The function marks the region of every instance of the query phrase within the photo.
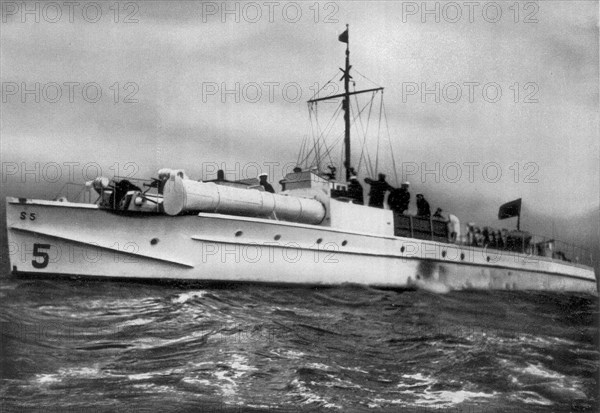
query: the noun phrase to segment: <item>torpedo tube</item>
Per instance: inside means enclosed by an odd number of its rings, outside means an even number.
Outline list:
[[[282,194],[274,194],[254,189],[248,189],[219,185],[212,182],[201,182],[185,179],[175,175],[171,175],[165,184],[163,195],[163,205],[165,213],[172,216],[187,213],[207,212],[267,218],[271,217],[281,220],[309,224],[319,224],[326,218],[326,208],[321,202],[315,199]]]

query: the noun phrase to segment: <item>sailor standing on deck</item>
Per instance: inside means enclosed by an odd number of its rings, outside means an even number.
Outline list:
[[[275,193],[274,189],[271,184],[270,185],[267,181],[268,175],[269,174],[263,173],[259,175],[260,180],[260,184],[264,189],[266,192]]]
[[[408,191],[409,186],[409,182],[403,182],[400,188],[393,189],[390,193],[388,197],[388,204],[390,207],[390,209],[397,213],[402,214],[408,209],[410,201],[410,194]]]
[[[427,202],[422,194],[418,194],[416,195],[417,201],[417,216],[430,218],[429,217],[431,216],[430,206],[428,202]]]
[[[455,242],[459,240],[461,235],[460,230],[460,223],[459,218],[452,214],[448,214],[448,225],[449,241],[451,242]]]
[[[385,193],[394,189],[393,187],[389,185],[386,181],[386,175],[382,173],[379,173],[377,182],[369,178],[365,178],[365,182],[371,186],[369,194],[369,206],[379,208],[383,208]]]
[[[348,194],[350,198],[352,198],[354,203],[362,205],[364,204],[363,188],[355,175],[351,175],[348,187]]]

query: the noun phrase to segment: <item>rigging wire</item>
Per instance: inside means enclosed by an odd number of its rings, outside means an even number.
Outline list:
[[[367,139],[366,132],[364,132],[364,128],[362,125],[362,118],[360,118],[360,115],[367,105],[372,104],[377,92],[373,92],[370,100],[363,108],[358,114],[358,117],[360,121],[361,127],[363,130],[364,135],[363,140],[363,144],[361,152],[361,156],[359,159],[359,163],[362,158],[363,154],[366,153],[365,162],[366,168],[370,170],[369,174],[374,177],[372,163],[368,149],[366,145]],[[359,108],[358,100],[354,94],[357,108]],[[370,111],[369,114],[370,117]]]
[[[314,99],[318,97],[319,92],[325,88],[329,83],[336,84],[331,82],[338,76],[339,72],[339,70],[335,72],[335,73],[329,81],[328,81],[317,91],[315,93],[311,99]],[[312,102],[315,103],[317,102]]]
[[[319,131],[318,140],[317,138],[318,152],[316,153],[320,154],[320,151],[322,147],[324,147],[326,152],[325,151],[325,156],[321,157],[324,159],[328,155],[330,151],[327,145],[325,138],[323,135],[326,131],[324,129],[322,133],[317,114],[316,116],[315,114],[316,125],[317,123],[317,130]],[[320,164],[320,160],[319,158],[319,163],[318,170],[321,171]],[[330,162],[331,163],[333,163],[331,156],[329,156]],[[330,121],[328,124],[331,123],[331,118]]]
[[[398,174],[395,159],[392,143],[391,137],[389,131],[389,124],[387,118],[387,114],[385,110],[385,105],[383,99],[383,94],[382,92],[381,101],[381,105],[386,125],[388,140],[390,147],[390,151],[392,159],[392,164],[394,172],[396,185],[397,187],[399,183],[398,178]]]
[[[382,108],[381,104],[383,101],[383,92],[381,95],[381,99],[379,115],[379,119],[377,136],[376,155],[376,168],[375,166],[376,171],[378,171],[379,157],[379,152],[381,135],[380,134],[381,124]]]
[[[298,157],[298,165],[306,164],[308,166],[316,163],[317,169],[321,172],[321,161],[329,157],[330,164],[334,165],[331,153],[344,137],[344,133],[339,134],[332,145],[327,145],[327,139],[333,130],[333,128],[343,109],[343,104],[339,105],[323,130],[321,128],[318,116],[317,102],[309,102],[309,118],[310,126],[307,127],[312,135],[312,148],[308,151],[310,136],[305,134],[300,153]],[[367,145],[369,126],[375,97],[378,91],[374,91],[369,101],[361,108],[356,95],[355,96],[357,114],[352,105],[348,105],[352,118],[351,127],[354,126],[358,136],[362,141],[361,152],[357,172],[361,170],[363,159],[368,173],[373,176],[378,169],[380,148],[382,111],[385,119],[388,139],[390,147],[395,178],[398,184],[398,175],[395,162],[387,117],[383,100],[383,90],[381,97],[379,119],[377,134],[377,148],[375,164],[375,170],[373,170],[373,163]],[[332,81],[338,76],[337,70],[333,77],[320,88],[313,96],[314,99],[328,84],[336,84]],[[379,85],[355,69],[354,70],[357,74],[375,86],[380,87]],[[365,127],[361,115],[367,107],[369,107],[368,116]],[[345,147],[341,144],[341,152],[339,170],[343,167],[343,162]],[[314,160],[310,162],[311,157],[314,153]],[[355,92],[355,83],[353,82]]]
[[[365,131],[365,142],[366,142],[368,134],[372,109],[375,96],[375,92],[373,92],[372,97],[370,101],[369,114],[368,114],[366,130]],[[377,171],[377,166],[376,166],[375,171]],[[377,165],[377,159],[376,161],[376,165]]]
[[[326,132],[328,136],[331,131],[331,130],[335,124],[335,122],[339,116],[341,112],[341,104],[336,110],[336,111],[330,120],[328,124],[329,132]],[[306,153],[306,154],[302,160],[302,163],[307,162],[307,165],[309,159],[311,155],[315,152],[315,156],[319,156],[316,153],[316,147],[313,147],[310,151]],[[313,123],[311,121],[311,127],[314,127]]]
[[[357,116],[353,117],[353,119],[351,125],[353,127],[356,122],[357,118],[359,118],[362,113],[366,108],[369,104],[371,102],[367,102],[363,107],[362,109],[359,108],[360,110]],[[332,149],[343,140],[344,136],[343,132],[337,136],[337,139],[332,146]],[[364,138],[363,141],[363,147],[365,143],[365,142]],[[364,154],[361,154],[362,157],[364,157]],[[342,155],[343,157],[343,153],[342,151]],[[366,163],[366,159],[365,157],[365,161]],[[373,95],[372,100],[374,97]]]
[[[358,167],[359,171],[362,165],[362,161],[364,158],[368,176],[372,174],[372,166],[370,160],[370,156],[368,152],[368,148],[366,147],[366,143],[367,141],[366,136],[362,135],[361,137],[359,133],[356,134],[362,139],[362,143],[361,152],[359,159],[359,165]],[[361,131],[357,128],[354,128],[359,132]],[[354,118],[355,122],[357,117],[356,117]],[[358,117],[360,117],[359,113]],[[366,151],[366,156],[365,154]]]
[[[355,72],[368,81],[377,87],[381,87],[381,86],[370,79],[361,73],[355,68],[353,68]]]
[[[311,105],[311,111],[309,111],[310,115],[311,128],[313,144],[313,149],[315,152],[315,160],[317,163],[317,168],[319,168],[319,158],[317,142],[315,138],[314,125],[312,119],[313,117],[312,112],[315,112],[314,117],[316,117],[317,113],[315,109],[316,107],[316,103],[315,106]]]
[[[304,161],[304,155],[307,149],[308,139],[310,131],[310,124],[306,124],[306,131],[303,137],[298,156],[296,164],[296,166],[301,166]]]

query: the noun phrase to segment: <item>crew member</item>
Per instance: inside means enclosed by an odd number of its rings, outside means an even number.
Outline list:
[[[388,204],[391,210],[397,213],[402,214],[408,209],[410,201],[410,194],[408,191],[409,186],[409,182],[403,182],[400,188],[393,189],[390,193],[388,199]]]
[[[386,181],[386,175],[382,173],[379,173],[377,182],[369,178],[365,178],[365,182],[371,186],[369,194],[369,206],[379,208],[383,208],[385,193],[394,189]]]
[[[440,208],[437,208],[434,214],[433,213],[433,218],[442,219],[440,220],[445,220],[445,218],[442,213],[444,211]]]
[[[333,166],[330,165],[326,168],[328,168],[330,172],[326,173],[325,174],[329,180],[335,180],[336,178],[336,176],[337,168]]]
[[[470,222],[468,223],[467,224],[467,237],[466,235],[467,241],[467,245],[474,246],[476,245],[475,236],[475,224],[474,222]]]
[[[268,174],[264,173],[260,175],[259,176],[260,180],[260,184],[264,189],[266,192],[275,193],[274,189],[270,183],[268,183],[267,178],[268,178]]]
[[[351,175],[348,187],[348,194],[350,198],[354,199],[354,203],[362,205],[364,204],[363,188],[355,175]]]
[[[504,249],[505,244],[500,230],[496,230],[495,233],[496,240],[498,249]]]
[[[429,218],[431,214],[429,203],[427,202],[422,194],[417,194],[416,199],[417,197],[417,216]]]
[[[448,224],[449,241],[452,242],[456,242],[460,240],[460,223],[459,218],[452,214],[448,214]]]

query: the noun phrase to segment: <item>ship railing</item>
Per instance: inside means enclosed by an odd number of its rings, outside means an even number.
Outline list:
[[[112,180],[115,181],[127,180],[131,182],[136,182],[141,184],[141,186],[147,187],[157,180],[157,179],[150,178],[152,179],[144,178],[135,178],[123,176],[115,175]]]
[[[76,182],[66,182],[57,193],[53,199],[58,201],[94,204],[98,202],[99,198],[98,194],[93,189],[91,185],[84,184]]]
[[[396,236],[400,236],[419,239],[430,240],[444,242],[448,242],[448,229],[446,221],[430,217],[420,217],[395,213],[394,214],[394,230]]]
[[[115,175],[112,180],[114,183],[121,181],[126,180],[138,187],[141,191],[143,197],[148,201],[154,204],[155,208],[154,207],[155,212],[160,212],[160,206],[158,200],[162,193],[159,187],[159,180],[155,178],[148,179],[146,178],[137,178]],[[113,203],[110,207],[115,210],[119,209],[119,206],[115,204],[117,203],[116,197],[109,197]],[[101,196],[102,199],[106,199],[103,192]],[[108,203],[111,201],[104,201]]]
[[[112,180],[115,182],[119,181],[126,180],[134,184],[140,188],[144,194],[152,191],[158,193],[158,178],[134,178],[115,175]]]
[[[488,239],[471,237],[472,241],[468,242],[468,235],[456,240],[452,240],[448,231],[447,221],[431,217],[421,217],[394,213],[394,231],[396,236],[441,242],[493,250],[508,254],[524,254],[530,258],[537,257],[591,266],[594,264],[592,249],[559,240],[522,231],[511,231],[504,234],[501,239],[497,238]]]
[[[80,203],[97,204],[103,197],[103,195],[96,192],[91,184],[91,180],[87,183],[73,182],[66,182],[55,195],[53,199],[58,201],[75,202]],[[152,179],[134,178],[118,176],[114,176],[113,181],[127,180],[138,185],[144,194],[154,190],[158,193],[157,185],[155,184],[156,180]]]
[[[456,244],[516,254],[526,254],[530,259],[537,257],[559,261],[590,266],[594,266],[594,259],[592,249],[571,243],[544,236],[518,231],[514,231],[501,241],[496,241],[474,240],[470,242],[466,238],[456,242]]]

